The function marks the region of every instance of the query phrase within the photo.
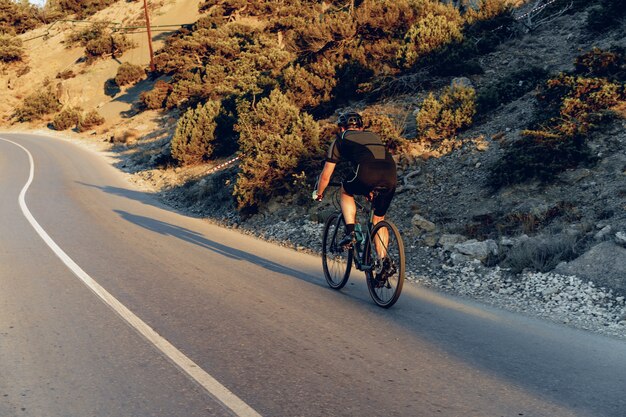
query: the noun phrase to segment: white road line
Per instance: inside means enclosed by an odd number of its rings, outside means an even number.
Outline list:
[[[44,241],[52,250],[79,279],[132,327],[142,335],[192,379],[199,384],[213,397],[229,410],[239,417],[261,417],[261,415],[221,384],[143,321],[102,287],[66,254],[51,238],[35,219],[29,210],[25,202],[25,195],[34,178],[34,160],[31,153],[23,146],[8,139],[0,138],[2,140],[13,144],[21,148],[27,153],[30,163],[30,172],[29,177],[19,196],[19,204],[23,214]]]

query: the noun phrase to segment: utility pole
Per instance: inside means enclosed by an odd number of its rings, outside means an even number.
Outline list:
[[[146,23],[148,38],[148,43],[150,55],[150,68],[151,72],[155,72],[154,56],[152,42],[151,30],[148,9],[147,4],[147,0],[143,0],[145,13]]]

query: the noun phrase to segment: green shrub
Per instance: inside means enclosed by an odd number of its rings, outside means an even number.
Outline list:
[[[405,43],[398,53],[398,59],[401,66],[407,68],[414,66],[419,59],[428,54],[448,44],[455,42],[460,42],[463,38],[462,29],[463,21],[461,15],[454,6],[441,4],[432,11],[424,15],[408,31],[405,36]]]
[[[72,32],[66,36],[65,41],[66,48],[70,48],[79,45],[84,47],[90,42],[98,39],[104,36],[108,33],[108,24],[105,22],[96,22],[85,27],[80,30]]]
[[[143,105],[148,109],[159,109],[164,107],[167,98],[169,94],[172,90],[172,86],[168,83],[162,80],[158,80],[155,84],[152,90],[147,92],[143,92],[140,96],[140,100]]]
[[[201,163],[209,159],[213,153],[216,127],[216,119],[222,109],[220,102],[214,101],[209,101],[204,104],[198,104],[196,108],[191,108],[187,110],[179,120],[177,126],[175,133],[171,142],[171,156],[181,164],[186,165]]]
[[[87,61],[91,63],[99,58],[102,58],[110,54],[114,58],[121,56],[126,51],[136,46],[123,34],[112,34],[110,35],[106,35],[99,38],[88,41],[85,46],[85,50]]]
[[[55,130],[60,131],[77,128],[81,122],[82,118],[81,108],[67,107],[69,108],[64,109],[54,117],[52,125]]]
[[[583,163],[592,161],[591,152],[587,143],[589,135],[600,122],[613,116],[606,111],[626,100],[626,92],[623,85],[611,82],[604,78],[588,78],[562,74],[547,81],[537,96],[537,109],[538,119],[530,129],[522,132],[522,138],[507,147],[503,156],[492,168],[490,182],[496,188],[509,184],[518,183],[531,179],[535,179],[546,182],[553,180],[557,174],[569,168],[574,168]]]
[[[65,14],[76,14],[76,19],[82,19],[96,13],[112,4],[118,0],[59,0],[54,4],[59,10]]]
[[[116,84],[121,87],[122,86],[130,84],[134,84],[143,79],[146,75],[144,68],[142,66],[136,65],[127,62],[123,62],[118,68],[117,73],[114,79]]]
[[[16,109],[15,116],[19,122],[24,122],[38,120],[48,114],[54,113],[60,110],[61,105],[55,94],[50,87],[48,87],[35,92],[25,98],[21,106]]]
[[[0,0],[0,33],[9,34],[22,34],[43,24],[48,22],[45,17],[38,8],[25,2],[18,2],[10,0]]]
[[[363,119],[365,128],[378,134],[384,142],[386,147],[392,151],[399,150],[406,141],[402,135],[404,124],[404,120],[399,120],[398,115],[389,115],[384,113],[379,109],[375,107],[373,108],[369,108],[362,112]]]
[[[592,31],[601,32],[618,25],[626,15],[626,9],[622,0],[603,0],[593,7],[589,9],[587,20],[587,28]]]
[[[417,135],[419,140],[424,140],[428,142],[438,142],[447,139],[454,139],[460,130],[471,125],[475,111],[475,89],[468,87],[457,86],[446,88],[438,99],[431,93],[424,101],[416,117],[417,127]]]
[[[22,61],[25,55],[25,53],[21,39],[11,35],[0,34],[0,62],[9,63],[13,62]]]
[[[100,126],[100,125],[104,124],[105,120],[95,109],[87,113],[84,117],[80,119],[76,129],[81,132],[88,130],[96,126]]]
[[[536,88],[538,84],[546,79],[548,74],[544,69],[537,67],[532,67],[527,69],[521,70],[508,75],[496,83],[487,86],[479,91],[476,98],[476,105],[478,114],[483,114],[500,106],[511,102],[521,97]]]
[[[262,99],[255,105],[245,101],[240,104],[238,110],[239,117],[236,129],[240,135],[239,139],[241,160],[240,170],[234,192],[240,209],[245,209],[254,207],[274,195],[288,190],[293,177],[308,159],[321,152],[319,148],[319,126],[310,115],[303,113],[278,90],[274,90],[269,97]]]
[[[300,108],[313,108],[324,102],[330,101],[332,97],[332,90],[336,85],[335,74],[335,70],[331,62],[323,59],[321,62],[308,70],[300,65],[290,66],[283,71],[283,86],[285,93],[290,101]]]

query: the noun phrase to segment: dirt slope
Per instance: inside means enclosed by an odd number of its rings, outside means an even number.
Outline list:
[[[25,96],[42,86],[46,78],[50,79],[63,105],[82,107],[86,111],[97,109],[106,120],[106,124],[101,130],[118,125],[124,117],[124,113],[130,110],[133,102],[142,91],[136,88],[128,94],[125,90],[113,97],[107,95],[105,91],[105,82],[116,75],[117,69],[122,62],[127,62],[148,67],[149,53],[146,31],[142,28],[127,31],[129,37],[137,46],[124,54],[119,60],[113,59],[99,60],[92,64],[82,63],[83,47],[65,48],[64,38],[70,33],[86,27],[89,23],[79,22],[58,22],[51,25],[39,28],[20,36],[24,42],[28,57],[25,64],[5,71],[0,76],[0,85],[7,87],[0,90],[0,118],[7,119]],[[200,0],[159,0],[151,3],[151,25],[156,27],[153,35],[155,51],[161,45],[168,34],[177,29],[180,25],[193,23],[199,18],[198,5]],[[118,1],[110,7],[90,17],[89,21],[101,21],[118,23],[120,27],[146,26],[142,2]],[[66,80],[56,79],[57,74],[67,70],[73,71],[77,76]],[[19,75],[21,69],[27,66],[31,69],[25,74]]]

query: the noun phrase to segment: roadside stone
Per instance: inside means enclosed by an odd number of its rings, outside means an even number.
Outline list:
[[[436,233],[428,233],[422,237],[422,242],[423,242],[425,246],[431,247],[435,247],[440,239]]]
[[[467,241],[467,239],[465,236],[458,234],[443,234],[439,239],[438,244],[446,251],[451,251],[456,244],[461,243]]]
[[[610,225],[606,225],[608,226],[605,226],[598,232],[594,235],[594,239],[598,241],[602,241],[603,240],[610,234],[612,229]]]
[[[426,232],[432,232],[436,230],[436,225],[432,222],[426,219],[418,214],[415,214],[410,222],[417,233]]]
[[[454,249],[460,253],[469,257],[475,259],[482,261],[486,260],[489,255],[498,255],[498,247],[495,241],[490,239],[485,241],[478,241],[473,239],[462,243],[455,244]]]
[[[469,78],[465,77],[457,77],[459,78],[454,78],[451,82],[451,88],[454,89],[461,87],[468,88],[473,88],[473,84],[471,80]]]
[[[626,291],[626,249],[610,241],[605,241],[594,246],[587,252],[578,258],[563,265],[559,264],[555,270],[556,273],[567,275],[575,275],[587,280],[594,282],[597,286],[602,286],[622,291]]]
[[[454,252],[450,254],[450,260],[453,265],[459,265],[470,261],[472,259],[468,256],[464,255],[457,252]]]

